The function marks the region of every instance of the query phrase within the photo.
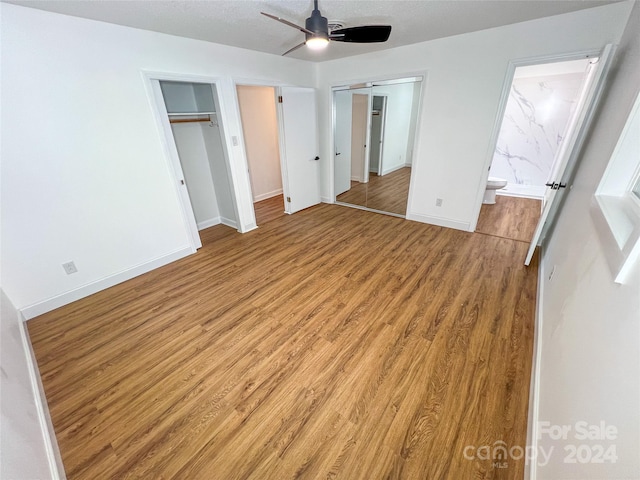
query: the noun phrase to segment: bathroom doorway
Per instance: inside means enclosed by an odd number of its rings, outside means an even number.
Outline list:
[[[489,172],[489,179],[506,179],[507,187],[497,190],[495,204],[482,203],[476,232],[527,242],[531,241],[540,217],[548,184],[559,161],[563,143],[570,130],[580,106],[580,99],[587,83],[588,74],[592,58],[583,57],[575,60],[560,61],[531,65],[523,65],[515,68]]]

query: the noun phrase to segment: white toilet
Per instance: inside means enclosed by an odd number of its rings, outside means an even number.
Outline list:
[[[496,190],[501,189],[507,186],[507,180],[501,178],[495,177],[490,176],[488,179],[484,196],[483,200],[483,204],[496,204]]]

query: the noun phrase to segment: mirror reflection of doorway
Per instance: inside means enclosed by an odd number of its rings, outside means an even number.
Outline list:
[[[334,169],[334,185],[337,203],[404,217],[406,212],[417,121],[421,94],[421,76],[350,87],[338,87],[334,89],[334,136],[335,146]]]
[[[386,96],[374,95],[372,101],[371,124],[371,144],[369,168],[369,172],[377,175],[381,175],[381,170],[382,148],[384,140],[384,120],[386,112]]]

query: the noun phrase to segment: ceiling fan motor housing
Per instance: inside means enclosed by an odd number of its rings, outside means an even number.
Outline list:
[[[306,34],[306,40],[315,37],[319,37],[328,39],[328,21],[326,17],[322,16],[319,10],[314,9],[310,17],[306,19],[305,24],[305,28],[315,33],[315,35]]]

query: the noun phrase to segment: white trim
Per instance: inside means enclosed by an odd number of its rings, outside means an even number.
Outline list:
[[[357,209],[374,213],[387,215],[400,218],[405,219],[404,215],[391,212],[374,209],[359,205],[355,204],[351,204],[337,201],[334,204],[347,207]]]
[[[542,308],[543,304],[545,272],[543,258],[543,247],[540,247],[538,252],[539,258],[535,319],[534,328],[534,339],[529,396],[529,405],[527,435],[527,446],[533,451],[538,452],[538,433],[540,398],[540,373],[542,349],[541,337],[543,322],[543,312]],[[537,475],[537,459],[532,459],[525,470],[524,475],[524,480],[535,480]]]
[[[237,229],[237,223],[235,220],[226,218],[227,217],[220,217],[220,223],[227,226]]]
[[[169,120],[160,85],[160,75],[155,75],[150,72],[142,71],[143,84],[146,90],[149,103],[154,119],[158,133],[160,143],[164,152],[164,158],[168,172],[172,180],[175,195],[179,205],[185,231],[189,237],[191,245],[195,250],[202,246],[197,227],[195,217],[184,182],[184,176],[175,141]]]
[[[450,228],[466,231],[470,231],[470,222],[463,222],[456,220],[446,218],[442,217],[432,216],[425,215],[412,213],[407,213],[405,218],[409,220]]]
[[[66,476],[61,456],[44,391],[32,346],[26,327],[26,321],[24,316],[18,311],[19,319],[19,327],[21,339],[25,353],[26,361],[31,385],[34,397],[38,419],[43,437],[46,455],[48,460],[52,480],[65,480]]]
[[[250,223],[252,224],[247,225],[243,231],[243,234],[259,228],[259,226],[255,223]]]
[[[217,225],[221,224],[221,218],[222,217],[218,216],[213,218],[200,222],[197,223],[197,227],[198,231]]]
[[[394,172],[404,168],[406,168],[406,166],[405,164],[401,164],[388,170],[384,170],[380,175],[381,176],[387,175]]]
[[[283,190],[284,189],[280,188],[278,189],[273,191],[258,195],[254,196],[254,203],[274,197],[283,194]]]
[[[523,192],[497,190],[496,193],[497,196],[524,198],[533,199],[543,201],[545,196],[540,196]]]
[[[330,204],[334,204],[335,202],[331,197],[327,197],[323,196],[321,198],[321,202],[324,203]]]
[[[19,311],[27,320],[50,311],[118,284],[197,252],[192,246],[187,246],[166,255],[153,259],[148,262],[132,267],[120,272],[89,283],[77,288],[20,309]]]

